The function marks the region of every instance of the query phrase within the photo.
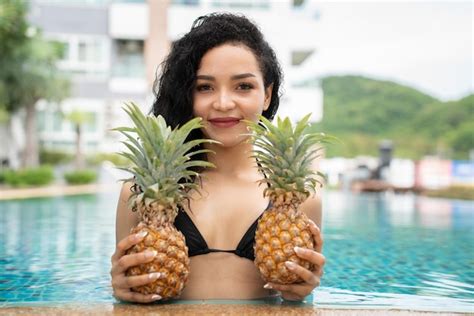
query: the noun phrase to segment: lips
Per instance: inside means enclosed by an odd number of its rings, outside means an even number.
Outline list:
[[[211,122],[227,122],[236,121],[240,121],[240,119],[232,117],[222,117],[220,118],[215,118],[208,120]]]
[[[239,118],[229,117],[221,117],[219,118],[215,118],[207,120],[213,125],[213,126],[222,128],[226,128],[231,127],[237,125],[240,121],[240,119]]]

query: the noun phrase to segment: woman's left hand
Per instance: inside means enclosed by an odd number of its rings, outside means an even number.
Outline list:
[[[320,280],[323,274],[323,267],[325,263],[325,257],[321,254],[323,242],[322,236],[320,230],[314,222],[310,220],[309,226],[314,238],[316,245],[315,250],[304,248],[295,247],[295,251],[297,256],[312,263],[316,269],[313,272],[295,263],[287,261],[286,265],[289,270],[299,276],[303,279],[303,283],[285,285],[274,283],[267,283],[264,288],[269,289],[273,289],[281,292],[281,296],[286,300],[301,301],[317,287],[320,285]]]

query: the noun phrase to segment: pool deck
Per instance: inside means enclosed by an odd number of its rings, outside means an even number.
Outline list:
[[[377,309],[336,309],[309,307],[281,306],[257,305],[241,305],[209,304],[166,305],[148,305],[116,304],[80,306],[46,307],[8,307],[0,308],[0,315],[135,315],[139,316],[148,315],[254,315],[307,315],[330,316],[357,316],[361,315],[374,316],[418,316],[435,315],[439,316],[458,315],[474,315],[473,313],[420,312],[422,311],[397,310]]]
[[[27,198],[48,197],[72,195],[101,193],[108,192],[119,192],[122,183],[114,183],[100,184],[94,183],[96,184],[78,185],[61,185],[59,184],[42,187],[22,188],[10,188],[0,187],[0,200],[23,199]]]

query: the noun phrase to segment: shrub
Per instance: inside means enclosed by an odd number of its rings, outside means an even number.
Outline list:
[[[46,165],[35,168],[30,168],[18,170],[8,170],[4,173],[5,183],[9,185],[14,187],[31,186],[41,186],[49,184],[54,180],[54,175],[53,170],[51,166]]]
[[[40,162],[41,164],[45,164],[56,165],[62,163],[66,163],[72,161],[73,157],[73,155],[62,151],[54,150],[41,149],[40,152],[39,156]]]
[[[5,181],[5,175],[7,171],[8,170],[0,170],[0,184],[3,184]]]
[[[424,194],[433,197],[439,197],[444,198],[457,199],[474,200],[474,186],[462,185],[454,185],[443,189],[435,190],[429,190],[424,192]]]
[[[65,181],[69,184],[86,184],[94,182],[97,178],[97,174],[95,171],[91,170],[79,170],[70,172],[64,174]]]
[[[115,153],[97,153],[97,154],[87,157],[87,163],[90,165],[94,165],[94,166],[98,165],[104,161],[108,161],[112,162],[115,166],[127,166],[130,162],[129,160]]]

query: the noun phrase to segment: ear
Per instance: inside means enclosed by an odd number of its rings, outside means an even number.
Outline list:
[[[266,88],[265,89],[265,94],[264,107],[264,111],[267,110],[270,104],[272,95],[273,87],[273,83]]]

